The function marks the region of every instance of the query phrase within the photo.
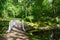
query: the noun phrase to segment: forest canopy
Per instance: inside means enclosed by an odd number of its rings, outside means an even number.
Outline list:
[[[54,1],[50,0],[0,0],[0,18],[8,18],[6,19],[13,18],[17,18],[24,19],[26,21],[39,24],[38,26],[40,27],[41,25],[41,27],[46,26],[59,26],[60,24],[60,0],[52,0]]]

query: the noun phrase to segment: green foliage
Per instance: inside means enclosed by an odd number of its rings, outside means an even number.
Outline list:
[[[60,26],[60,0],[53,0],[53,3],[49,3],[49,1],[47,0],[21,0],[21,2],[18,2],[18,0],[0,0],[0,15],[1,19],[0,20],[2,20],[2,18],[9,20],[8,21],[12,20],[9,18],[19,18],[19,20],[22,19],[20,20],[24,19],[25,20],[25,24],[26,22],[28,26],[29,25],[33,27],[34,28],[39,29],[39,27],[44,27],[49,26],[53,27],[51,26]],[[39,35],[40,33],[37,35],[39,36],[30,35],[32,34],[29,35],[30,39],[31,40],[48,40],[50,39],[46,37],[49,37],[49,33],[50,35],[51,31],[47,31],[43,33],[45,34],[42,36],[43,35]],[[1,29],[0,33],[1,34],[6,32],[2,30],[2,29],[5,25],[7,28],[9,23],[4,21],[0,21],[0,31]],[[35,31],[36,30],[32,31],[35,32]],[[28,24],[27,22],[28,20]],[[47,33],[48,35],[46,35]],[[30,27],[29,26],[29,28],[30,28]]]
[[[8,27],[9,23],[10,22],[0,21],[0,26],[3,27],[5,26]]]
[[[60,6],[59,3],[60,5],[60,1],[58,0],[54,0],[53,3],[49,3],[49,1],[47,0],[21,0],[21,2],[18,2],[18,0],[0,0],[0,5],[1,3],[0,7],[1,11],[0,9],[0,17],[5,18],[11,18],[9,17],[14,18],[20,18],[33,23],[35,24],[36,21],[37,23],[39,26],[39,27],[42,26],[59,26],[60,24],[60,20],[59,22],[60,18],[60,10],[59,12],[60,8],[59,10]],[[55,11],[55,12],[52,11],[56,10]],[[36,27],[36,26],[35,25],[35,27]]]
[[[29,35],[29,39],[32,40],[50,40],[51,39],[50,36],[51,32],[52,34],[52,30],[42,30],[38,31],[32,32],[32,36],[30,32],[30,34],[27,35]],[[60,37],[58,36],[54,39],[59,40],[60,40]],[[59,33],[60,28],[58,31]],[[56,33],[57,33],[57,32],[56,31]]]
[[[0,22],[0,34],[4,35],[6,32],[7,27],[9,26],[9,22],[1,21]]]

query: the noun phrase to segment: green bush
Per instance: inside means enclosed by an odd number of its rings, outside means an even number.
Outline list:
[[[0,21],[0,34],[4,35],[2,34],[6,33],[6,29],[8,26],[9,22],[7,21]]]
[[[9,22],[7,21],[0,21],[0,27],[5,27],[6,25],[6,28],[9,24]]]

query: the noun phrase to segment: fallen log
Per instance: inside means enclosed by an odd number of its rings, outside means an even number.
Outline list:
[[[40,27],[37,29],[42,30],[49,30],[56,29],[60,29],[60,26],[56,26],[52,27],[49,26],[45,27]]]

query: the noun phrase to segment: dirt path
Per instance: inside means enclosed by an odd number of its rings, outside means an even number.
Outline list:
[[[11,31],[11,32],[6,34],[6,40],[29,40],[28,36],[24,33],[26,32],[24,32],[17,27],[14,27]]]

